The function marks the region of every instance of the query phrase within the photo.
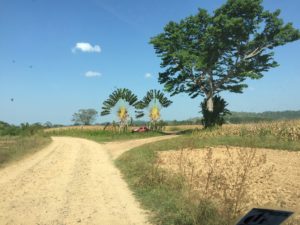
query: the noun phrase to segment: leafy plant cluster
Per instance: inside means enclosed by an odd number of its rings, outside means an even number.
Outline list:
[[[164,93],[158,90],[151,90],[147,92],[143,99],[139,100],[137,96],[130,90],[126,88],[121,88],[116,90],[111,94],[109,96],[107,100],[103,102],[101,117],[112,113],[113,109],[116,109],[116,113],[119,121],[119,130],[126,130],[129,124],[129,120],[133,121],[132,117],[140,118],[144,116],[147,109],[150,122],[149,128],[153,130],[160,130],[162,126],[161,117],[161,108],[165,108],[173,103],[168,98],[164,96]],[[131,108],[135,111],[135,115],[130,115],[130,110]]]
[[[220,126],[225,123],[225,116],[228,114],[230,114],[230,111],[225,107],[228,105],[224,99],[223,99],[219,96],[214,96],[213,99],[214,109],[213,111],[209,111],[207,107],[207,99],[204,100],[201,104],[202,111],[203,117],[202,121],[201,121],[204,127],[204,128],[213,127],[217,125]]]

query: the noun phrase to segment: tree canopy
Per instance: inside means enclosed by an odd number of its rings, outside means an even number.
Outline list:
[[[162,59],[161,66],[165,70],[159,74],[159,83],[164,84],[165,90],[174,95],[184,92],[189,94],[193,98],[199,96],[204,96],[207,100],[207,108],[211,113],[213,110],[213,97],[222,91],[228,91],[238,93],[242,93],[243,89],[247,87],[245,83],[247,78],[254,79],[262,78],[264,73],[271,68],[278,66],[278,64],[274,59],[274,48],[300,39],[300,32],[293,27],[292,23],[284,23],[280,17],[280,9],[273,12],[265,10],[262,5],[262,0],[229,0],[223,5],[214,11],[212,15],[203,9],[199,9],[198,14],[187,17],[179,22],[169,22],[164,28],[164,32],[152,38],[150,42],[154,47],[157,55]]]

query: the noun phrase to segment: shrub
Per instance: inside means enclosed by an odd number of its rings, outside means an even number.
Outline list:
[[[214,96],[213,99],[213,103],[214,107],[212,112],[210,112],[207,108],[207,99],[206,99],[201,103],[201,107],[203,116],[202,123],[205,128],[213,127],[217,125],[220,126],[224,124],[225,123],[225,119],[224,117],[228,114],[230,114],[229,110],[226,108],[228,104],[227,105],[226,101],[219,96]]]

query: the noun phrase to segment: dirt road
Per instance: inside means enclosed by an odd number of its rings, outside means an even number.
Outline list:
[[[64,137],[55,137],[49,146],[35,154],[25,159],[5,168],[0,171],[0,224],[15,225],[70,224],[132,225],[134,224],[138,225],[147,224],[147,213],[142,210],[123,180],[119,171],[113,164],[112,160],[125,151],[131,148],[146,142],[154,141],[172,137],[171,135],[166,137],[157,137],[144,140],[127,141],[115,143],[100,144],[83,139]]]

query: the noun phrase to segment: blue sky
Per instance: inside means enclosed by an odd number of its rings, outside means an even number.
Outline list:
[[[154,88],[163,89],[157,81],[157,75],[160,70],[160,59],[155,55],[153,47],[148,43],[150,38],[161,32],[166,23],[171,20],[177,21],[189,15],[196,13],[198,8],[204,8],[212,11],[226,1],[220,0],[154,0],[148,1],[140,0],[0,0],[0,120],[16,124],[23,122],[43,122],[50,121],[54,123],[67,124],[71,123],[72,114],[81,108],[94,108],[100,111],[102,103],[115,88],[125,87],[134,91],[139,97],[143,97],[147,90]],[[276,59],[281,66],[266,73],[264,79],[248,82],[249,88],[242,94],[223,93],[229,104],[229,109],[236,111],[246,111],[259,112],[269,110],[300,110],[300,79],[298,67],[300,60],[300,42],[295,42],[276,49]],[[199,105],[203,98],[190,99],[187,95],[183,94],[172,98],[173,104],[167,109],[163,110],[163,119],[178,120],[199,116]],[[300,28],[300,0],[264,0],[265,9],[272,10],[279,8],[283,11],[281,15],[285,22],[293,22],[295,27]],[[108,121],[114,118],[110,116],[98,118],[98,122]],[[14,101],[9,100],[14,97]]]

